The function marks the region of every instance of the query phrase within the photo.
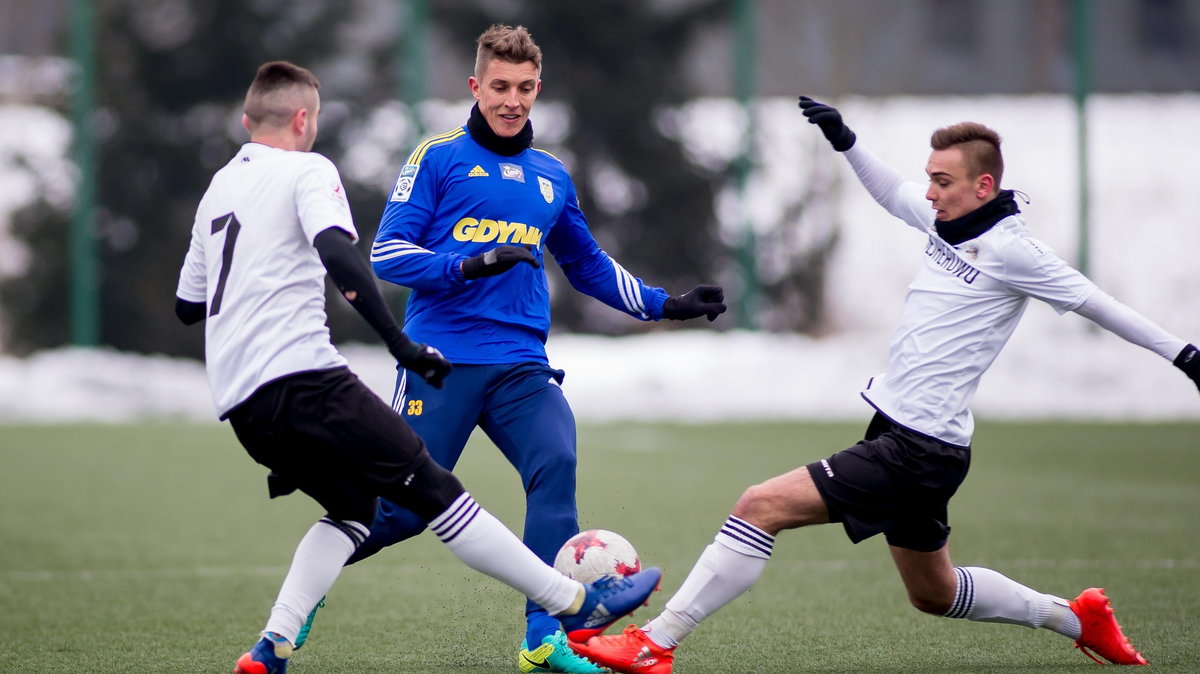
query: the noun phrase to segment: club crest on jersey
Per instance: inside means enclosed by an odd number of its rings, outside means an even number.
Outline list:
[[[524,183],[524,179],[523,168],[518,165],[507,163],[500,163],[501,176],[503,180],[513,180],[519,182]]]
[[[406,164],[401,170],[400,174],[391,197],[389,201],[396,202],[406,202],[409,200],[418,171],[419,167],[415,164]]]
[[[540,190],[543,197],[547,203],[553,203],[554,195],[552,183],[546,178],[539,176],[538,181]]]

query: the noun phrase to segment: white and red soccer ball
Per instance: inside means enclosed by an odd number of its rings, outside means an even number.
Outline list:
[[[611,531],[599,529],[591,529],[579,533],[566,541],[556,556],[554,562],[555,569],[573,579],[588,584],[603,577],[625,577],[641,571],[641,563],[635,548],[623,537]]]

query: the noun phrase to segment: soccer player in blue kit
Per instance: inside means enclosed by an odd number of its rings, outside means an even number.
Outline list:
[[[467,80],[476,102],[467,124],[419,143],[403,166],[383,214],[370,258],[379,278],[412,288],[404,328],[413,338],[436,346],[454,365],[454,375],[440,391],[400,369],[393,406],[425,441],[433,458],[444,467],[454,468],[475,426],[482,429],[518,471],[527,495],[524,541],[541,559],[551,562],[561,545],[578,530],[576,501],[576,432],[573,413],[559,387],[565,373],[550,366],[544,346],[550,325],[549,288],[541,260],[549,250],[574,288],[640,320],[715,318],[726,309],[721,287],[702,285],[679,297],[641,282],[608,256],[591,236],[568,171],[556,157],[531,147],[533,132],[528,116],[541,88],[541,52],[526,28],[494,25],[478,38],[474,75]],[[526,640],[517,656],[521,672],[603,672],[570,650],[557,619],[529,601]],[[427,524],[410,511],[383,500],[367,541],[357,550],[352,562],[421,532]]]
[[[659,569],[649,569],[620,580],[604,579],[585,585],[565,577],[537,557],[500,522],[477,504],[452,472],[432,461],[422,441],[402,419],[352,373],[330,340],[324,298],[326,272],[346,299],[381,336],[402,367],[411,369],[436,388],[453,368],[436,349],[410,340],[392,318],[365,259],[352,244],[358,237],[335,165],[311,150],[318,131],[319,82],[309,70],[277,60],[260,66],[246,96],[242,121],[251,138],[213,178],[199,204],[177,289],[176,314],[187,325],[205,323],[205,363],[216,409],[254,460],[270,469],[269,492],[272,498],[300,490],[327,510],[302,538],[258,643],[236,661],[234,674],[285,674],[293,651],[302,644],[305,618],[334,583],[350,554],[367,537],[379,496],[409,505],[449,549],[466,564],[530,596],[560,617],[574,640],[594,634],[646,601],[662,578]]]

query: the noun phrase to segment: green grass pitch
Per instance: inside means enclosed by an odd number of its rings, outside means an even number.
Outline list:
[[[247,457],[226,425],[153,425],[131,426],[0,426],[0,672],[227,672],[260,631],[298,539],[321,512],[302,495],[268,501],[263,470]],[[1071,598],[1085,586],[1106,586],[1126,631],[1159,672],[1200,672],[1200,424],[1013,424],[982,424],[976,435],[972,471],[951,506],[952,550],[959,564],[988,566],[1036,588]],[[706,621],[678,652],[675,672],[1084,672],[1095,666],[1065,639],[1047,631],[933,618],[911,610],[881,539],[852,546],[836,525],[783,533],[764,576],[752,590]],[[593,425],[580,427],[579,503],[582,526],[615,529],[635,543],[645,563],[664,567],[663,591],[633,617],[639,623],[658,613],[747,486],[852,444],[866,425],[860,424]],[[496,581],[471,572],[426,534],[346,570],[328,598],[309,643],[291,660],[293,672],[457,672],[512,674],[523,627],[522,598]],[[517,531],[523,523],[519,479],[485,438],[475,437],[458,472],[478,500]]]

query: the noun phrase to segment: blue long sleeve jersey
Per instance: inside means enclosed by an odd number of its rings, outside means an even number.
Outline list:
[[[414,149],[402,169],[382,217],[371,254],[372,267],[381,279],[412,288],[404,328],[413,339],[436,346],[452,363],[474,364],[547,361],[544,347],[550,324],[549,288],[544,270],[544,251],[550,251],[574,288],[640,320],[660,320],[667,293],[634,277],[602,250],[590,232],[569,173],[556,157],[531,147],[511,157],[497,154],[479,144],[464,126],[425,140]],[[539,270],[523,263],[497,276],[465,281],[460,268],[464,259],[505,244],[529,247],[543,266]]]

